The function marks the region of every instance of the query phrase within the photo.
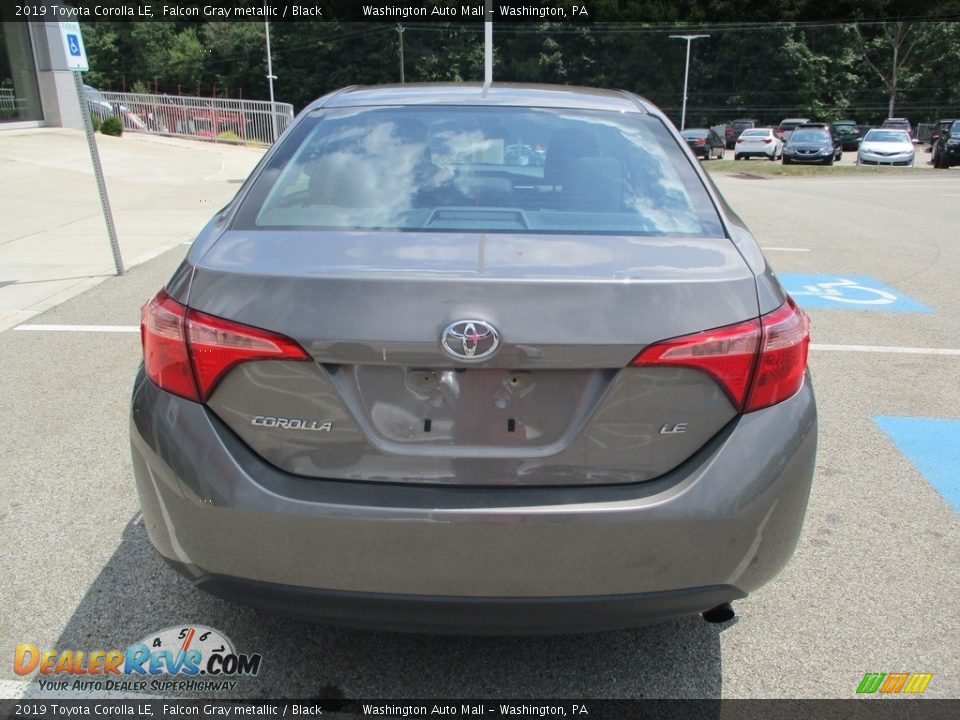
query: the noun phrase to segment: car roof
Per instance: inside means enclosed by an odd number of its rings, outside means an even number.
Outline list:
[[[312,102],[307,109],[372,106],[421,105],[474,105],[592,109],[663,115],[656,108],[642,98],[625,91],[571,86],[505,83],[495,83],[487,87],[482,83],[410,83],[400,85],[350,86]]]

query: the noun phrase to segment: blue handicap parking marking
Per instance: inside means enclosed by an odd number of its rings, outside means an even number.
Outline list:
[[[909,312],[928,313],[933,311],[928,307],[870,277],[853,275],[806,274],[794,273],[778,273],[778,278],[786,290],[805,308],[842,308],[854,310],[868,310],[894,312]]]
[[[81,55],[81,51],[77,35],[69,34],[67,36],[70,53],[71,55],[79,57]]]
[[[874,421],[893,441],[901,452],[906,456],[925,478],[953,508],[956,512],[960,514],[960,420],[950,419],[886,416],[876,416]]]

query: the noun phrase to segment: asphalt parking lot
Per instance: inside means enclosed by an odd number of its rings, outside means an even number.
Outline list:
[[[263,654],[261,673],[241,680],[236,693],[249,697],[305,697],[337,692],[356,698],[478,697],[650,698],[655,697],[852,697],[865,672],[933,672],[926,696],[960,697],[960,511],[957,469],[960,456],[960,231],[960,168],[944,172],[766,179],[715,175],[720,190],[765,246],[768,258],[813,318],[812,372],[820,409],[820,452],[804,533],[793,561],[777,580],[737,605],[738,619],[718,627],[694,617],[628,631],[538,638],[486,638],[387,634],[307,625],[228,604],[193,589],[155,556],[140,521],[128,446],[128,401],[140,350],[136,331],[8,330],[0,334],[0,414],[3,419],[0,516],[5,583],[0,583],[0,646],[10,659],[18,642],[59,649],[124,648],[155,630],[186,623],[220,628],[243,651]],[[31,319],[37,325],[137,326],[139,308],[169,277],[186,249],[180,246]],[[0,663],[0,688],[5,696],[47,696],[13,674],[10,660]]]

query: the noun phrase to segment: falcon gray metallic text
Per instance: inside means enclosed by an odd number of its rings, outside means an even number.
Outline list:
[[[143,364],[134,385],[131,427],[133,464],[147,532],[160,555],[199,587],[224,598],[318,621],[389,629],[533,633],[625,627],[696,612],[715,622],[732,616],[730,603],[769,582],[789,561],[800,535],[815,462],[817,420],[807,362],[809,319],[784,292],[751,234],[724,202],[668,119],[650,103],[630,93],[566,87],[467,84],[346,88],[309,105],[265,156],[232,201],[203,228],[178,271],[142,311]]]

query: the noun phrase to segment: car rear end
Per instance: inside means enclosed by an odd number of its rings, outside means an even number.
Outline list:
[[[627,626],[722,606],[769,582],[787,562],[799,537],[815,460],[816,410],[806,365],[809,320],[781,290],[753,239],[723,204],[659,110],[628,94],[515,87],[440,86],[356,90],[327,97],[304,111],[227,207],[201,233],[177,274],[143,310],[144,363],[134,386],[131,427],[134,470],[148,532],[159,554],[199,586],[222,597],[316,620],[395,629],[471,632],[538,632]],[[507,164],[507,143],[546,147],[544,166]]]
[[[687,145],[696,157],[709,159],[713,153],[713,149],[708,129],[688,129],[682,131],[681,134]]]
[[[776,156],[779,143],[770,130],[750,129],[743,132],[735,144],[735,159],[761,156],[773,160]]]

